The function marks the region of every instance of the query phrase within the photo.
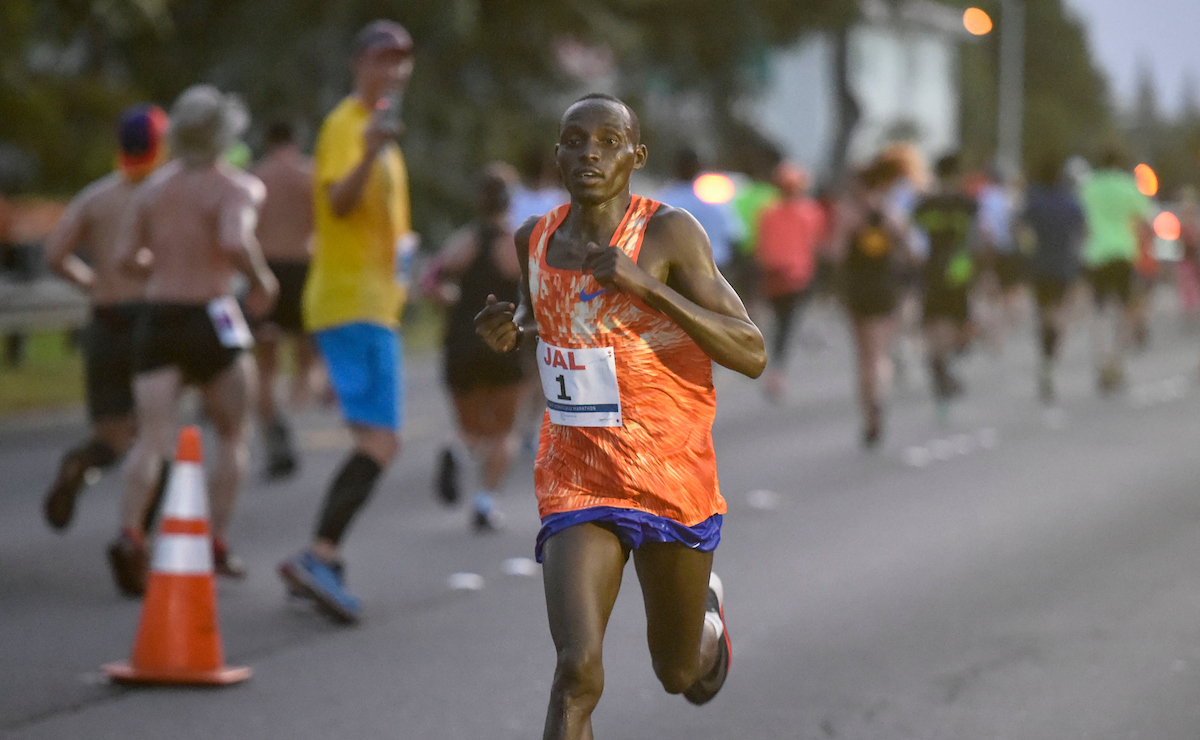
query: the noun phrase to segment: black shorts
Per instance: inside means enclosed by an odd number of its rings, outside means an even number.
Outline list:
[[[304,333],[302,313],[302,298],[308,271],[308,262],[299,262],[271,261],[267,264],[279,282],[279,293],[277,301],[271,313],[264,321],[274,324],[286,333]]]
[[[207,383],[233,363],[246,349],[239,347],[229,347],[222,344],[205,305],[152,303],[143,307],[139,314],[134,333],[134,372],[140,374],[166,367],[178,367],[183,374],[185,383],[200,385]]]
[[[935,286],[927,289],[923,306],[923,321],[927,323],[939,319],[945,319],[958,324],[963,324],[969,320],[969,310],[968,291],[966,287]]]
[[[517,351],[501,354],[492,350],[476,336],[446,342],[444,352],[443,380],[452,391],[466,392],[474,389],[517,384],[527,376],[527,362],[523,352]]]
[[[135,326],[142,306],[132,303],[93,307],[91,321],[83,332],[82,343],[84,354],[86,391],[89,416],[92,421],[129,416],[134,410],[133,383],[133,340]]]
[[[1038,307],[1043,310],[1053,310],[1061,306],[1071,285],[1069,281],[1047,276],[1038,276],[1034,282],[1034,290]]]
[[[1002,253],[995,255],[993,268],[1001,289],[1007,291],[1024,282],[1026,273],[1024,259],[1020,254]]]
[[[1132,261],[1115,260],[1087,269],[1087,280],[1091,285],[1096,305],[1101,305],[1111,298],[1118,300],[1122,305],[1126,305],[1131,301],[1133,294],[1133,282],[1134,274]]]

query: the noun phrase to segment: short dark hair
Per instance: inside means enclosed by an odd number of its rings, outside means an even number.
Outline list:
[[[690,181],[695,179],[701,171],[701,162],[698,154],[695,149],[689,146],[684,146],[677,151],[674,163],[674,174],[679,180]]]
[[[1103,148],[1098,159],[1098,164],[1100,168],[1107,169],[1124,169],[1128,166],[1129,156],[1125,148],[1120,143],[1110,143]]]
[[[265,130],[263,141],[266,148],[273,148],[284,145],[292,144],[296,142],[294,127],[288,120],[278,119],[272,121]]]
[[[960,174],[961,170],[961,163],[959,154],[955,152],[943,156],[937,160],[935,167],[935,173],[939,179],[946,179],[954,177]]]
[[[630,119],[630,132],[632,140],[636,144],[640,144],[640,122],[638,116],[632,107],[618,97],[605,93],[596,92],[585,95],[577,99],[568,109],[580,103],[595,100],[599,100],[617,104],[623,107],[627,112]]]

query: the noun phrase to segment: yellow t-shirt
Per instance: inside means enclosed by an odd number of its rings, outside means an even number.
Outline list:
[[[373,114],[354,95],[343,100],[324,120],[314,152],[314,206],[315,228],[314,251],[303,296],[304,323],[310,332],[349,323],[365,322],[385,326],[397,326],[405,294],[395,275],[396,247],[398,239],[411,231],[407,170],[399,146],[391,142],[378,154],[358,205],[343,218],[333,214],[326,191],[330,184],[344,179],[361,161],[365,152],[363,136]]]

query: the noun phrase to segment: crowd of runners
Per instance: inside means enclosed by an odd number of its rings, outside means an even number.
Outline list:
[[[1109,395],[1123,386],[1125,350],[1145,336],[1147,289],[1153,277],[1151,207],[1115,148],[1087,175],[1050,156],[1021,185],[1013,178],[965,173],[958,154],[942,154],[930,168],[914,145],[896,144],[814,196],[810,174],[796,164],[760,151],[731,201],[713,201],[697,189],[703,163],[691,147],[675,153],[674,181],[652,199],[631,193],[629,177],[647,163],[637,114],[618,98],[593,93],[576,101],[563,115],[555,148],[531,152],[520,171],[494,163],[477,176],[474,219],[449,238],[414,285],[445,310],[443,376],[455,421],[435,470],[435,493],[449,506],[461,501],[467,480],[474,483],[470,524],[481,533],[504,527],[495,499],[522,446],[536,448],[535,488],[542,525],[534,549],[543,566],[550,626],[557,657],[545,737],[585,738],[603,685],[601,643],[627,558],[633,558],[645,601],[652,666],[666,690],[701,705],[721,689],[731,656],[721,581],[710,570],[725,510],[715,470],[713,363],[761,381],[769,403],[779,402],[800,378],[788,372],[789,351],[807,306],[816,301],[843,306],[855,348],[862,445],[877,447],[885,431],[885,389],[922,352],[931,398],[942,408],[966,390],[954,363],[977,342],[996,352],[1015,335],[1030,296],[1036,308],[1039,398],[1056,403],[1055,364],[1079,286],[1091,286],[1097,389]],[[91,436],[65,454],[44,501],[46,520],[57,530],[69,526],[78,497],[99,472],[124,462],[121,524],[107,554],[117,588],[133,597],[145,591],[149,547],[184,387],[194,386],[218,440],[210,487],[215,571],[233,579],[246,573],[226,538],[237,495],[248,472],[250,430],[259,429],[267,478],[291,476],[301,463],[285,410],[330,395],[353,445],[333,475],[308,540],[277,567],[287,589],[343,624],[358,621],[362,605],[348,589],[341,552],[347,531],[402,448],[403,355],[398,329],[407,294],[401,268],[417,245],[409,209],[400,102],[414,67],[414,43],[402,26],[377,20],[354,37],[353,90],[323,122],[310,159],[287,121],[264,127],[262,160],[243,168],[228,159],[251,120],[238,98],[203,84],[185,90],[167,112],[149,104],[128,110],[117,124],[118,169],[78,194],[45,247],[51,268],[89,295],[94,308],[83,340]],[[1200,222],[1192,195],[1183,196],[1179,280],[1185,308],[1200,310]],[[288,401],[277,398],[284,342],[294,349]],[[769,348],[751,316],[770,315]]]

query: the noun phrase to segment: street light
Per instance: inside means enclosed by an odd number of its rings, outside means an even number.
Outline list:
[[[997,123],[997,147],[996,162],[1003,176],[1011,177],[1021,171],[1024,88],[1024,0],[999,0],[1001,6],[999,92]],[[963,12],[963,25],[968,32],[977,36],[988,35],[993,29],[992,19],[983,9],[972,7]]]
[[[1020,173],[1022,161],[1022,142],[1024,91],[1024,19],[1025,15],[1024,0],[1001,0],[1000,57],[999,84],[999,107],[997,119],[997,162],[1002,172],[1009,177]]]
[[[966,30],[971,34],[977,36],[985,36],[993,30],[993,23],[991,17],[982,9],[976,7],[972,7],[965,10],[963,16],[963,24]]]

